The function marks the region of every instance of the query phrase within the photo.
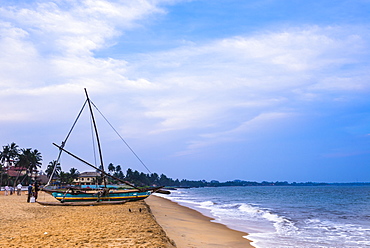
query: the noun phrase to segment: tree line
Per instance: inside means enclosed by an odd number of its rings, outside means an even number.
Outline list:
[[[28,184],[31,177],[32,177],[32,173],[36,172],[41,166],[42,156],[40,152],[36,149],[28,148],[20,148],[17,144],[13,142],[13,143],[3,146],[3,150],[0,153],[0,185],[12,185],[14,186],[18,183],[27,182]],[[16,176],[10,176],[6,173],[4,173],[6,165],[9,166],[13,165],[17,168],[16,172]],[[24,175],[22,175],[22,171],[28,172]]]
[[[37,149],[27,148],[20,148],[14,141],[13,143],[3,146],[3,150],[0,153],[0,186],[5,185],[12,185],[14,186],[19,183],[30,183],[32,173],[38,172],[41,167],[42,155]],[[108,173],[120,179],[128,181],[138,186],[153,185],[161,185],[172,186],[178,182],[178,180],[175,181],[163,174],[159,175],[157,173],[145,174],[136,170],[134,171],[129,168],[124,174],[120,165],[114,166],[111,162],[108,166]],[[50,178],[52,176],[56,178],[61,184],[72,184],[75,179],[81,174],[76,168],[72,168],[68,171],[62,171],[61,167],[59,162],[54,160],[49,163],[45,171],[46,175]],[[15,167],[17,174],[15,177],[10,175],[5,171],[12,167]],[[113,179],[108,178],[108,183],[119,183]],[[99,184],[102,180],[101,177],[97,178]]]
[[[138,186],[156,186],[179,187],[211,187],[234,186],[297,186],[328,185],[325,183],[311,183],[313,182],[300,183],[292,182],[294,183],[282,182],[267,182],[269,181],[258,182],[238,180],[223,182],[215,180],[208,182],[204,180],[200,180],[172,179],[163,174],[151,173],[147,174],[128,168],[126,173],[123,172],[121,166],[110,163],[107,169],[108,169],[107,173],[117,178],[128,181]],[[28,148],[20,148],[14,143],[3,146],[3,151],[0,151],[0,185],[15,185],[18,183],[28,183],[31,179],[29,174],[37,171],[41,166],[42,157],[40,152],[36,149]],[[60,164],[54,160],[48,163],[48,165],[45,171],[46,175],[50,178],[52,175],[62,184],[73,184],[73,181],[81,174],[76,168],[72,168],[68,171],[62,171]],[[10,176],[4,171],[5,165],[11,165],[12,164],[19,169],[18,170],[17,175],[12,177]],[[113,184],[120,182],[108,177],[108,183]],[[96,182],[100,184],[102,183],[102,177],[97,177]],[[26,171],[26,175],[22,175],[22,171]]]

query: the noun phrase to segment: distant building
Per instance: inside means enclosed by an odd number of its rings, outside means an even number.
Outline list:
[[[82,172],[73,182],[73,184],[78,185],[92,185],[96,184],[96,182],[97,178],[101,176],[100,173],[96,172]]]
[[[27,174],[27,168],[21,167],[10,166],[5,169],[7,175],[12,177],[23,176]]]

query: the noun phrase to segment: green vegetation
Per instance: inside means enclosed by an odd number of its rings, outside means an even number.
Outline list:
[[[3,150],[0,153],[0,185],[11,185],[15,186],[17,183],[28,182],[31,178],[33,173],[36,173],[41,166],[42,157],[40,152],[36,149],[28,148],[19,148],[19,146],[13,142],[13,143],[3,146]],[[7,173],[5,173],[5,169],[7,169],[12,166],[16,169],[12,171],[17,174],[12,176]]]
[[[46,174],[49,179],[52,175],[53,175],[54,178],[58,178],[58,181],[62,184],[72,184],[72,183],[79,175],[80,174],[76,168],[71,168],[69,172],[66,172],[62,171],[60,164],[60,163],[55,160],[54,160],[50,162],[49,163],[45,171]],[[54,173],[53,172],[53,170],[55,170]]]
[[[115,166],[110,162],[107,173],[115,177],[132,183],[140,187],[147,186],[185,187],[211,187],[234,186],[310,186],[329,185],[326,183],[316,183],[310,182],[300,183],[292,182],[294,183],[282,182],[270,182],[264,181],[260,183],[251,181],[235,180],[233,181],[221,182],[214,180],[208,182],[204,180],[200,180],[172,179],[163,174],[159,175],[155,173],[146,174],[137,170],[127,169],[126,174],[124,174],[120,165]],[[0,185],[14,185],[20,182],[29,182],[33,172],[37,172],[41,165],[42,157],[40,152],[36,149],[27,148],[25,149],[20,149],[14,142],[9,145],[3,146],[3,151],[0,151]],[[73,180],[77,178],[80,174],[77,169],[72,168],[67,172],[62,171],[60,164],[54,160],[49,163],[45,172],[49,178],[52,174],[55,167],[54,177],[58,178],[61,184],[72,184]],[[10,176],[4,169],[9,169],[10,166],[17,168],[17,175]],[[111,178],[108,178],[108,183],[113,184],[120,183]],[[102,181],[102,177],[97,178],[99,185]]]
[[[204,180],[190,180],[182,179],[182,180],[170,178],[163,174],[159,175],[156,173],[146,174],[142,172],[134,171],[129,168],[126,173],[126,175],[123,174],[119,165],[115,166],[113,164],[109,164],[108,169],[110,174],[121,179],[131,182],[138,186],[145,186],[149,185],[152,186],[181,187],[211,187],[234,186],[312,186],[327,185],[327,183],[316,183],[310,182],[300,183],[292,182],[294,183],[282,182],[270,182],[264,181],[260,183],[251,181],[234,180],[234,181],[221,182],[214,180],[208,182]],[[108,179],[110,183],[118,183],[113,180]]]
[[[156,173],[146,174],[142,172],[133,171],[130,167],[127,171],[126,176],[119,178],[126,180],[139,186],[152,185],[171,187],[212,187],[235,186],[310,186],[329,185],[326,183],[318,183],[310,182],[300,183],[292,182],[294,183],[282,182],[270,182],[264,181],[260,183],[259,182],[236,180],[224,182],[220,182],[215,180],[209,182],[205,180],[191,180],[181,179],[183,180],[169,178],[163,174],[159,175]]]

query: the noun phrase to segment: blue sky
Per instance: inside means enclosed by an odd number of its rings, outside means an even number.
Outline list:
[[[274,181],[357,182],[370,182],[370,51],[370,0],[334,1],[278,1],[270,0],[248,1],[183,1],[179,0],[103,1],[98,0],[18,1],[0,1],[0,141],[2,146],[15,141],[20,147],[39,149],[44,157],[43,168],[58,155],[51,142],[60,143],[65,137],[84,101],[84,88],[87,88],[93,101],[146,164],[152,172],[163,173],[170,177],[182,179]],[[98,120],[105,162],[146,172],[145,168],[130,154],[120,140]],[[89,126],[82,119],[67,145],[73,153],[93,162]],[[71,166],[85,172],[90,169],[64,155],[61,166],[67,171]]]

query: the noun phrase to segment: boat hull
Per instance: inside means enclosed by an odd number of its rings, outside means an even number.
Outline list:
[[[89,206],[108,205],[114,205],[123,204],[127,202],[128,201],[109,201],[91,202],[63,202],[63,203],[59,201],[55,202],[43,202],[37,201],[38,204],[46,206]]]
[[[102,196],[97,193],[88,192],[86,193],[73,193],[53,192],[51,193],[56,199],[62,202],[87,202],[114,201],[135,201],[144,199],[150,196],[151,192],[150,191],[147,191],[143,192],[113,192]]]

